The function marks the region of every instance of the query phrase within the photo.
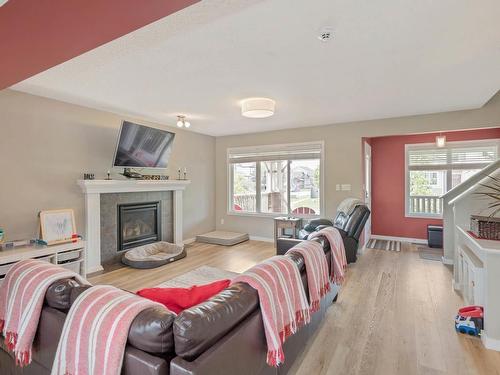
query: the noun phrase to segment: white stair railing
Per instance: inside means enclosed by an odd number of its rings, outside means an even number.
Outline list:
[[[437,215],[442,214],[442,207],[443,207],[441,198],[437,196],[413,196],[413,195],[408,198],[410,199],[409,204],[409,212],[412,214],[426,214]]]

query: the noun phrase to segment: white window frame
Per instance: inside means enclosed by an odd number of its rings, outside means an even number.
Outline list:
[[[324,140],[319,141],[305,142],[297,143],[277,144],[261,146],[240,147],[228,148],[226,154],[227,176],[227,215],[239,216],[260,217],[271,218],[285,216],[291,216],[305,218],[316,218],[324,214],[324,182],[325,178],[324,173]],[[303,145],[320,145],[320,179],[319,177],[320,192],[319,196],[320,202],[320,213],[312,215],[300,214],[292,214],[291,212],[283,213],[272,213],[260,212],[261,202],[261,175],[260,162],[256,162],[256,212],[238,211],[234,210],[233,201],[233,170],[232,165],[229,161],[231,153],[241,151],[258,149],[259,147],[270,148],[284,148],[292,146],[301,146]],[[287,212],[290,207],[290,170],[288,170],[287,183]],[[262,161],[268,161],[263,159]]]
[[[439,214],[413,213],[409,212],[409,195],[410,189],[409,172],[408,158],[410,149],[411,150],[434,148],[438,149],[435,143],[419,143],[415,144],[405,144],[405,197],[404,195],[405,203],[405,217],[414,218],[441,219],[443,218],[443,213]],[[484,140],[458,141],[447,142],[444,148],[465,147],[469,147],[489,145],[497,147],[497,157],[500,156],[500,139],[486,139]],[[446,172],[446,187],[448,192],[451,187],[452,182],[451,177],[451,169],[444,169]],[[470,164],[471,169],[477,169],[477,164]],[[430,165],[428,170],[432,170],[433,165]]]

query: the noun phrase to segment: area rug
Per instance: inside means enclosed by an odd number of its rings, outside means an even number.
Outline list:
[[[366,246],[366,248],[383,250],[399,252],[401,251],[401,243],[400,241],[388,240],[375,239],[371,239]]]
[[[432,248],[425,246],[419,246],[418,248],[418,252],[421,259],[436,261],[442,261],[443,253],[443,249],[441,248]]]
[[[207,266],[202,266],[158,285],[155,287],[166,288],[186,288],[190,287],[194,285],[202,285],[210,283],[218,280],[227,279],[232,279],[239,274],[238,273],[225,270],[213,267]]]

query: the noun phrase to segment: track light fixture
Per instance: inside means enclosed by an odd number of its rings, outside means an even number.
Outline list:
[[[177,122],[177,126],[180,128],[185,127],[185,128],[189,128],[191,126],[190,122],[186,121],[186,116],[182,115],[178,115],[177,118],[178,118]]]

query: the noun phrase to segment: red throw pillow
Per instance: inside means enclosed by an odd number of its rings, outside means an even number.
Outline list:
[[[202,285],[197,285],[187,288],[146,288],[137,292],[137,295],[160,303],[166,306],[170,310],[178,314],[188,308],[196,305],[208,299],[229,286],[230,280],[225,279]]]

